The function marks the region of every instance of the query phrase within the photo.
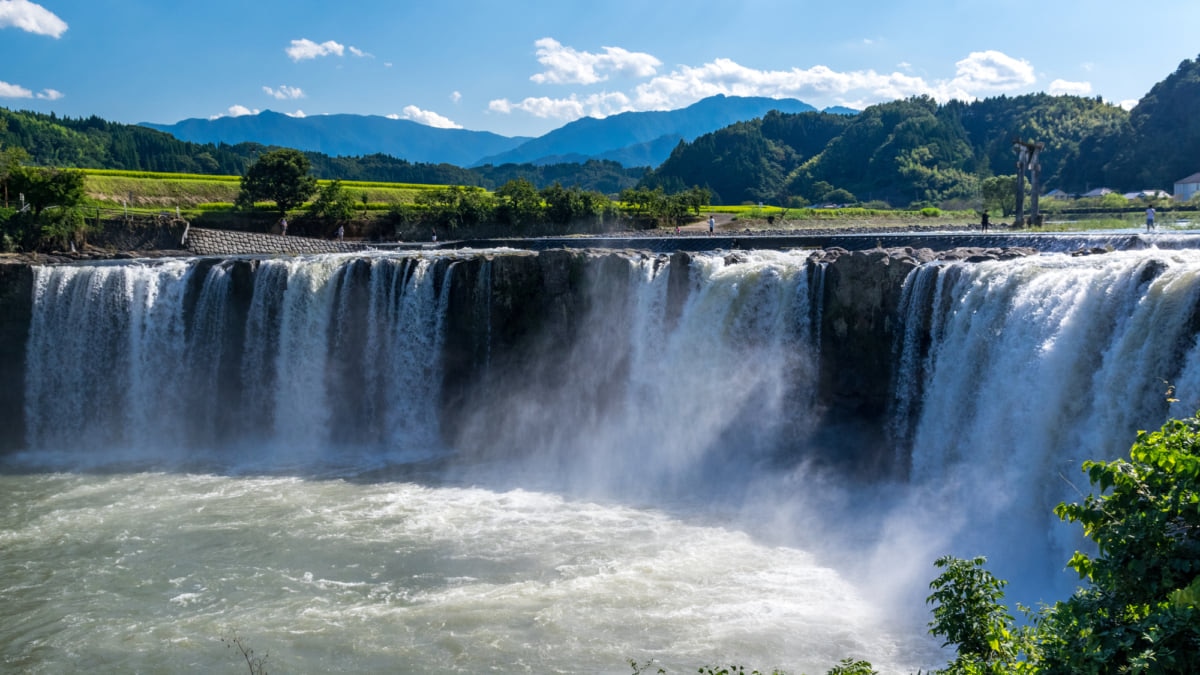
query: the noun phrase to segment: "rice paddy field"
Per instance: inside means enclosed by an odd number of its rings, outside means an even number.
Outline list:
[[[240,177],[210,175],[86,169],[86,191],[97,206],[107,209],[127,209],[132,212],[153,212],[178,209],[184,213],[230,209],[240,190]],[[353,196],[356,202],[362,203],[364,193],[368,210],[385,210],[395,204],[412,203],[420,192],[446,186],[356,181],[342,181],[341,185]],[[317,181],[323,186],[331,181]]]

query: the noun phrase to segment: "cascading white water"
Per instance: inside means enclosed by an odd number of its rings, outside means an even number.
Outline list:
[[[235,631],[281,671],[499,671],[630,672],[625,660],[656,658],[673,673],[726,661],[820,673],[843,657],[866,658],[884,673],[906,673],[945,662],[924,635],[923,595],[938,554],[989,555],[1001,576],[1053,577],[1073,543],[1048,510],[1080,481],[1079,461],[1123,454],[1136,431],[1200,406],[1200,349],[1195,342],[1200,252],[1180,250],[923,266],[909,276],[897,333],[894,438],[910,474],[902,481],[844,483],[804,463],[806,444],[822,412],[815,402],[823,269],[812,275],[803,252],[695,256],[685,299],[674,308],[668,259],[637,256],[584,266],[587,302],[563,339],[509,371],[491,357],[491,305],[480,304],[478,320],[487,320],[480,369],[498,368],[487,394],[460,411],[462,447],[443,448],[439,417],[449,298],[465,254],[373,254],[247,261],[159,261],[38,268],[27,361],[27,452],[8,458],[0,479],[0,604],[0,664],[31,672],[77,668],[210,672],[242,666],[218,639]],[[490,296],[495,266],[484,261],[469,289]],[[889,613],[895,594],[913,611]],[[1167,381],[1180,401],[1168,407]]]
[[[1195,346],[1200,289],[1200,251],[1129,251],[1082,257],[1050,255],[975,264],[957,263],[919,268],[909,279],[904,320],[910,325],[900,350],[895,428],[911,428],[911,481],[954,507],[939,515],[945,523],[956,522],[952,547],[961,555],[991,552],[1002,576],[1043,576],[1063,566],[1074,548],[1082,545],[1077,529],[1059,524],[1051,509],[1061,501],[1074,501],[1090,489],[1079,467],[1085,459],[1110,459],[1126,455],[1138,429],[1158,429],[1169,414],[1190,417],[1200,403],[1200,391],[1194,378],[1200,355]],[[920,355],[922,339],[930,339],[927,353]],[[1179,402],[1167,408],[1171,390]]]
[[[802,549],[771,546],[737,530],[720,501],[721,483],[738,483],[805,423],[805,407],[816,362],[803,254],[756,252],[734,265],[715,255],[694,260],[687,302],[670,314],[667,260],[631,258],[594,273],[593,299],[567,352],[542,355],[573,371],[566,388],[548,392],[518,378],[486,405],[503,414],[491,436],[522,442],[521,453],[473,466],[409,464],[440,451],[437,420],[446,309],[456,263],[422,255],[331,256],[258,261],[248,291],[235,279],[243,262],[162,262],[38,269],[35,324],[29,344],[28,451],[14,459],[23,469],[0,474],[5,504],[0,530],[0,585],[9,617],[0,630],[0,660],[23,671],[81,666],[129,670],[213,671],[240,665],[218,640],[235,632],[283,671],[499,671],[628,672],[627,659],[652,659],[676,671],[728,660],[818,671],[847,656],[871,657],[884,671],[909,671],[933,658],[921,637],[900,639],[850,581]],[[634,497],[639,508],[619,505],[621,495]]]

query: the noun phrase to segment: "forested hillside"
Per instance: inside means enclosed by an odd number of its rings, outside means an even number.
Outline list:
[[[902,205],[977,199],[983,179],[1015,173],[1014,139],[1045,143],[1040,155],[1042,187],[1078,194],[1100,186],[1122,191],[1157,189],[1172,191],[1174,181],[1200,170],[1200,59],[1184,61],[1177,71],[1155,86],[1130,113],[1096,98],[1039,94],[940,104],[925,96],[875,105],[852,117],[832,118],[815,113],[772,114],[758,121],[738,124],[679,145],[668,160],[645,179],[642,186],[674,189],[687,184],[710,188],[724,203],[765,202],[779,205],[828,201],[882,201]],[[793,129],[791,137],[780,129]]]

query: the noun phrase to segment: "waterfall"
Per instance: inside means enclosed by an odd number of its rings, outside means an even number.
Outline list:
[[[440,389],[442,328],[454,265],[419,256],[380,255],[372,257],[325,256],[257,261],[177,261],[42,267],[35,270],[35,317],[30,330],[26,390],[29,447],[42,449],[85,447],[154,450],[191,447],[211,448],[220,442],[251,441],[283,449],[295,456],[313,455],[332,445],[359,445],[424,453],[438,444],[437,403]],[[234,279],[237,268],[253,268],[249,289],[240,289]]]
[[[892,425],[911,457],[911,483],[938,492],[976,532],[977,545],[988,539],[1022,543],[1016,548],[1050,549],[1055,560],[1065,561],[1078,540],[1054,541],[1067,536],[1051,510],[1059,501],[1074,501],[1090,489],[1079,468],[1083,460],[1124,457],[1138,429],[1156,429],[1169,414],[1190,416],[1200,402],[1196,379],[1197,304],[1200,299],[1200,251],[1116,252],[1098,256],[1045,255],[1002,262],[931,264],[916,269],[907,280],[903,338],[899,346],[896,400]],[[1171,407],[1167,398],[1170,385],[1180,402]]]

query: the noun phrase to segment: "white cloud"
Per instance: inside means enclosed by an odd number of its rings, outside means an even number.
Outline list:
[[[654,75],[663,63],[650,54],[633,52],[617,47],[604,47],[604,54],[582,52],[565,46],[552,38],[543,38],[536,41],[538,61],[547,68],[544,72],[533,75],[530,79],[537,84],[594,84],[608,79],[608,72],[634,77],[648,77]]]
[[[1123,109],[1127,111],[1132,110],[1139,103],[1139,99],[1127,99],[1121,101],[1118,105]]]
[[[462,94],[456,90],[451,93],[450,98],[452,102],[456,103],[460,102],[462,98]]]
[[[293,61],[298,62],[302,60],[332,55],[343,56],[345,50],[345,46],[334,41],[328,41],[319,44],[307,39],[291,40],[291,46],[284,50]]]
[[[448,129],[460,129],[464,127],[443,116],[434,112],[423,110],[414,105],[410,105],[403,108],[401,115],[387,115],[392,119],[407,119],[425,125],[437,128]]]
[[[299,87],[292,87],[285,85],[281,85],[279,89],[274,89],[267,86],[262,87],[263,91],[270,96],[280,100],[295,99],[303,98],[305,94]]]
[[[302,110],[299,109],[294,112],[289,113],[285,113],[287,116],[295,118],[304,118],[308,115]]]
[[[979,52],[973,52],[966,58],[956,63],[956,77],[950,82],[950,87],[969,92],[1002,91],[1015,89],[1033,84],[1036,80],[1033,65],[1022,59],[1017,59],[994,50]]]
[[[374,58],[373,55],[353,46],[349,46],[348,50],[353,56],[363,58]]]
[[[524,112],[540,118],[572,121],[586,116],[602,118],[612,114],[640,109],[635,107],[629,97],[619,92],[605,92],[580,98],[574,95],[567,98],[530,97],[518,102],[513,102],[506,99],[499,99],[491,101],[488,106],[490,111],[507,114],[517,111]]]
[[[14,27],[32,33],[58,38],[68,29],[68,25],[56,15],[38,4],[24,0],[0,0],[0,28]]]
[[[16,98],[27,99],[34,98],[42,100],[57,100],[63,98],[64,94],[54,89],[45,89],[35,94],[34,92],[22,86],[0,81],[0,98]]]
[[[1088,82],[1073,82],[1060,79],[1054,79],[1048,87],[1047,92],[1053,95],[1059,95],[1063,94],[1081,96],[1085,96],[1090,94],[1092,90],[1092,85]]]
[[[253,110],[241,105],[236,104],[229,107],[226,113],[213,115],[207,118],[211,120],[223,117],[237,117],[247,115],[256,115],[260,112],[257,108]]]
[[[498,99],[489,102],[488,110],[502,114],[524,113],[542,118],[570,121],[586,116],[603,117],[621,112],[676,109],[714,95],[796,98],[818,105],[842,105],[858,109],[880,102],[922,95],[944,102],[953,99],[970,101],[982,96],[1030,87],[1036,82],[1035,70],[1029,62],[994,50],[973,52],[956,63],[953,77],[934,81],[909,73],[913,65],[902,61],[892,73],[872,70],[837,71],[825,65],[783,70],[761,70],[747,67],[724,57],[699,66],[680,65],[669,73],[654,75],[658,61],[646,55],[653,63],[631,59],[624,63],[641,65],[640,71],[630,65],[630,71],[650,78],[627,92],[577,93],[562,98],[532,97],[517,101]],[[614,55],[631,53],[609,47],[604,55],[589,54],[565,48],[549,37],[538,41],[539,61],[550,68],[532,78],[536,82],[596,84],[618,69]]]
[[[10,84],[6,82],[0,81],[0,98],[33,98],[33,91],[18,85]]]

